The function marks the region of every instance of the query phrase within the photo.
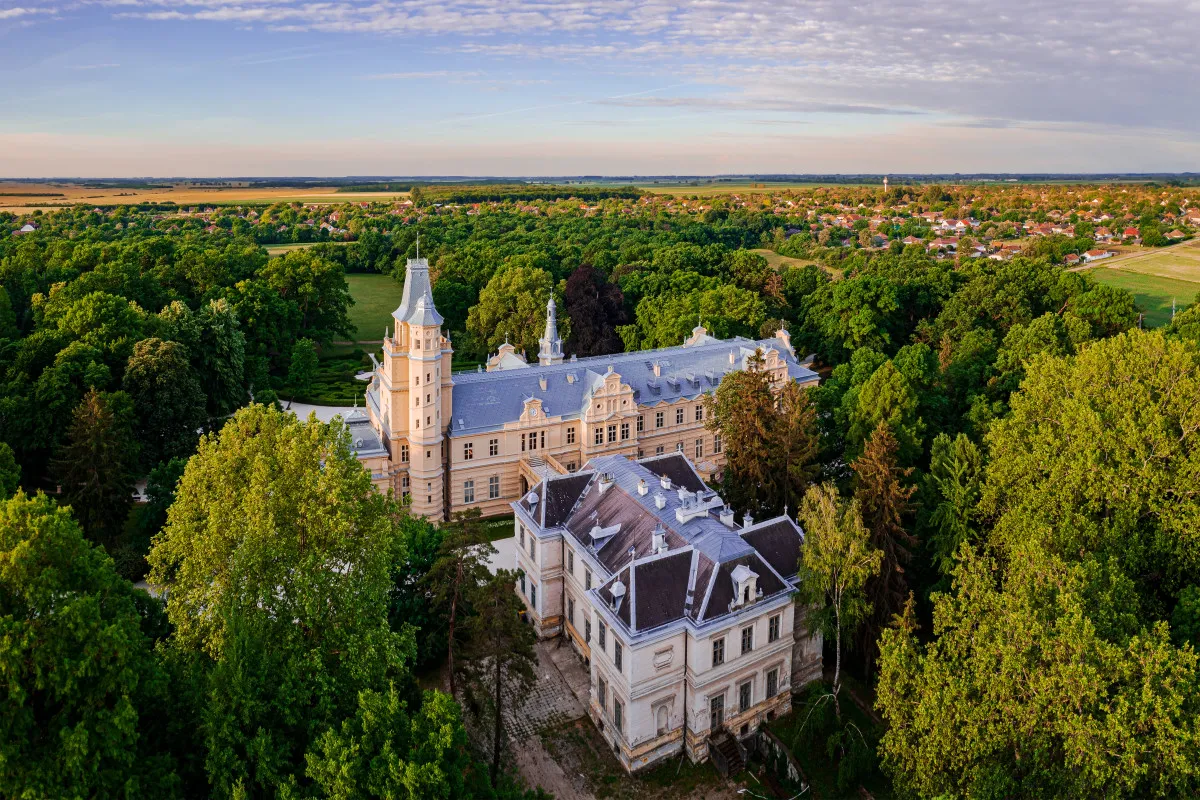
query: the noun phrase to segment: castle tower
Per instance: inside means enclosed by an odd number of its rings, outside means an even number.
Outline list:
[[[540,340],[539,365],[549,365],[562,363],[563,359],[562,342],[558,335],[556,321],[556,305],[552,295],[548,302],[545,330],[543,336]]]
[[[452,391],[451,370],[452,346],[442,330],[443,319],[434,306],[426,258],[408,259],[401,303],[393,313],[395,325],[393,336],[384,339],[383,358],[368,390],[367,407],[373,425],[384,441],[390,454],[394,489],[399,496],[406,492],[410,494],[413,514],[439,520],[444,519],[444,432],[450,420]]]

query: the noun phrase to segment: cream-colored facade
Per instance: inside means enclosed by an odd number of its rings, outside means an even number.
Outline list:
[[[764,369],[779,384],[788,380],[815,385],[818,376],[798,363],[786,330],[767,340],[714,339],[699,325],[680,347],[580,359],[564,357],[552,299],[537,363],[529,363],[507,343],[488,362],[487,370],[451,374],[452,344],[434,307],[426,260],[409,259],[402,298],[366,394],[366,416],[385,453],[382,461],[374,449],[370,466],[378,487],[410,499],[415,513],[441,521],[457,511],[478,507],[484,516],[509,514],[510,503],[546,477],[574,472],[595,457],[618,454],[636,457],[682,452],[707,479],[715,473],[724,461],[720,439],[705,427],[703,396],[714,391],[722,376],[735,369]]]
[[[707,759],[709,738],[722,731],[743,738],[765,721],[791,710],[791,692],[821,675],[822,644],[793,599],[803,532],[786,516],[760,522],[747,518],[736,524],[733,514],[680,455],[635,460],[621,457],[597,457],[581,474],[548,478],[512,506],[516,516],[518,592],[540,637],[564,635],[589,666],[591,677],[589,714],[624,766],[633,772],[683,749],[694,762]]]

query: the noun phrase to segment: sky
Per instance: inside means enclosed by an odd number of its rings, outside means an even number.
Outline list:
[[[871,173],[1200,171],[1200,0],[1159,0],[892,2],[753,0],[561,0],[0,0],[0,68],[7,80],[0,111],[0,177],[48,176],[639,175],[758,173]]]

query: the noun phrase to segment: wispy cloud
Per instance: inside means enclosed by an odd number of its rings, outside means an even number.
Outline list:
[[[85,71],[117,68],[121,67],[119,63],[95,63],[93,64],[87,64],[71,65],[69,68],[73,70]]]
[[[57,9],[52,7],[14,7],[12,8],[0,8],[0,20],[7,20],[36,15],[51,15],[57,13]]]

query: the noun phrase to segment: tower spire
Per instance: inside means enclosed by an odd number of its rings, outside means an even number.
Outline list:
[[[539,364],[544,365],[556,364],[563,362],[562,341],[558,334],[556,319],[556,305],[552,294],[547,304],[546,323],[543,336],[539,342]]]

